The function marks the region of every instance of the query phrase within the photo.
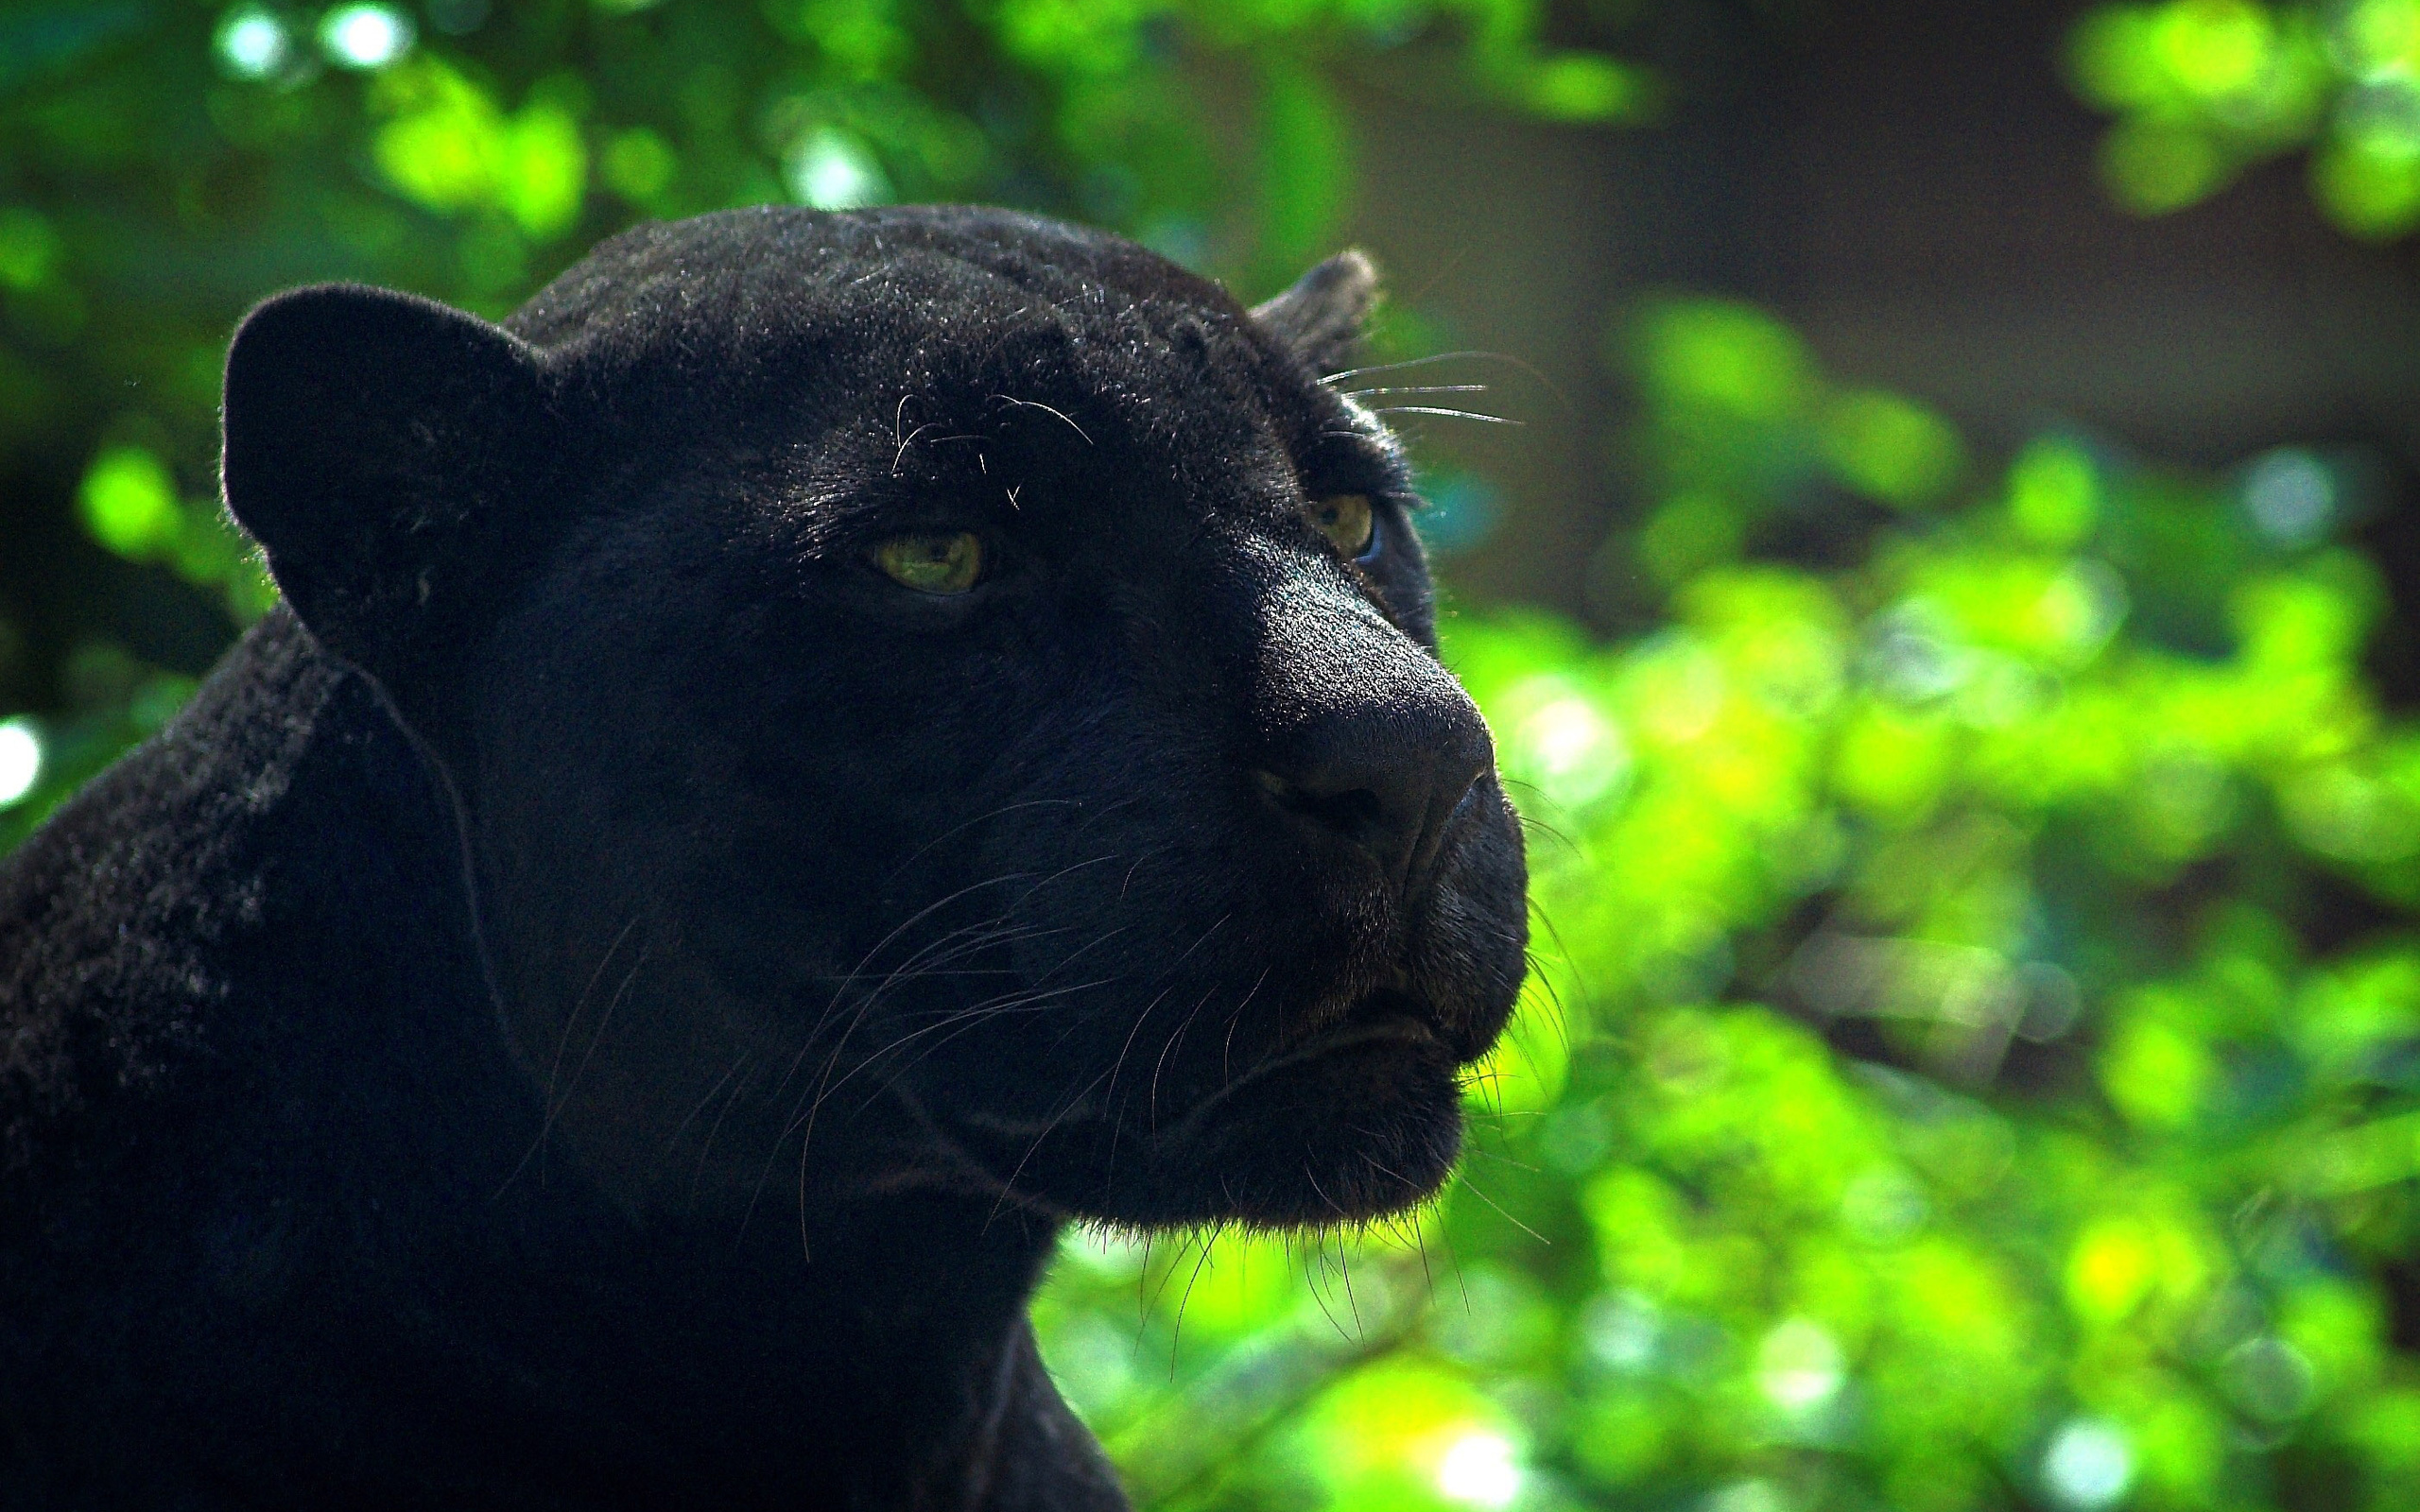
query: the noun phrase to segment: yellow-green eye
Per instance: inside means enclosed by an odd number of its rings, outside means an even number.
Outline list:
[[[1311,524],[1328,538],[1347,558],[1357,558],[1369,549],[1374,535],[1374,522],[1371,502],[1366,494],[1349,493],[1330,496],[1312,502],[1306,512]]]
[[[943,595],[964,593],[973,588],[981,576],[984,555],[979,538],[971,533],[908,535],[883,541],[874,552],[875,564],[890,577],[907,587],[923,593]]]

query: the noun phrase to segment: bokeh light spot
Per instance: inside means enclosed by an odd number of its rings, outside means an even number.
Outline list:
[[[2420,223],[2420,158],[2375,153],[2353,142],[2333,142],[2314,155],[2311,171],[2314,193],[2339,227],[2357,237],[2382,239],[2395,236]]]
[[[1603,796],[1629,774],[1631,756],[1618,730],[1582,696],[1568,696],[1545,705],[1520,723],[1514,736],[1520,769],[1550,801],[1567,808],[1582,805]]]
[[[1624,1292],[1594,1297],[1582,1314],[1581,1332],[1591,1355],[1600,1364],[1618,1374],[1634,1374],[1644,1371],[1655,1361],[1662,1315],[1652,1300],[1636,1292]]]
[[[821,210],[844,210],[888,202],[893,197],[890,183],[870,150],[853,135],[828,127],[809,133],[791,153],[787,165],[787,182],[796,199]]]
[[[216,37],[216,53],[222,67],[233,77],[250,80],[260,80],[279,72],[292,57],[292,40],[285,25],[271,12],[254,5],[231,10],[222,21]]]
[[[87,528],[100,543],[117,555],[137,560],[153,558],[168,550],[180,533],[182,521],[174,481],[164,461],[146,448],[128,446],[105,450],[89,468],[79,488],[79,505]]]
[[[400,11],[385,5],[368,4],[343,6],[329,12],[320,24],[319,37],[323,53],[337,65],[358,70],[376,70],[397,61],[410,50],[415,38],[411,21]]]
[[[1790,1319],[1769,1332],[1758,1351],[1757,1386],[1768,1400],[1788,1414],[1811,1412],[1828,1403],[1839,1392],[1846,1378],[1841,1349],[1828,1330],[1807,1319]]]
[[[2061,1504],[2084,1512],[2111,1505],[2125,1494],[2135,1475],[2134,1454],[2121,1429],[2098,1418],[2079,1418],[2063,1424],[2051,1439],[2043,1456],[2042,1474],[2046,1487]]]
[[[2011,468],[2008,484],[2011,518],[2019,533],[2038,544],[2054,547],[2071,546],[2092,532],[2099,511],[2099,478],[2091,457],[2081,447],[2053,438],[2035,441],[2025,448]]]
[[[2119,206],[2141,215],[2159,215],[2189,206],[2212,194],[2232,177],[2233,165],[2209,134],[2194,127],[2166,120],[2129,118],[2113,129],[2101,144],[2100,165],[2106,186]]]
[[[2243,0],[2189,0],[2163,9],[2155,35],[2158,54],[2172,75],[2190,91],[2204,95],[2220,95],[2251,86],[2267,62],[2273,28],[2266,12]]]
[[[1877,1166],[1858,1175],[1845,1188],[1841,1201],[1841,1220],[1851,1232],[1871,1244],[1885,1245],[1898,1242],[1923,1227],[1929,1215],[1929,1204],[1923,1190],[1908,1175],[1894,1167]]]
[[[1750,1480],[1731,1484],[1710,1494],[1701,1504],[1703,1512],[1786,1512],[1787,1505],[1780,1492],[1769,1481]]]
[[[1910,507],[1936,500],[1956,483],[1965,465],[1962,444],[1955,431],[1933,412],[1894,395],[1863,389],[1839,395],[1824,411],[1820,443],[1824,455],[1844,483],[1862,494],[1897,507]]]
[[[661,135],[643,127],[616,134],[606,147],[600,163],[601,177],[608,186],[626,198],[643,202],[662,193],[670,183],[679,165],[676,154]]]
[[[1518,1496],[1525,1477],[1512,1443],[1501,1435],[1481,1431],[1464,1435],[1450,1445],[1439,1462],[1436,1477],[1437,1489],[1448,1500],[1481,1508],[1495,1509],[1509,1506]]]
[[[2401,74],[2388,74],[2358,83],[2345,94],[2337,110],[2337,129],[2343,138],[2360,150],[2382,159],[2407,161],[2420,157],[2420,82]]]
[[[42,741],[30,721],[21,716],[0,723],[0,808],[9,807],[21,801],[31,792],[40,776],[44,760]]]
[[[1810,355],[1795,332],[1753,306],[1716,300],[1679,300],[1659,304],[1650,309],[1639,332],[1642,374],[1651,391],[1667,402],[1700,404],[1750,420],[1777,421],[1799,410],[1818,387]]]
[[[1494,533],[1501,512],[1498,493],[1488,482],[1473,474],[1460,471],[1442,472],[1429,483],[1426,491],[1427,507],[1415,517],[1416,532],[1423,545],[1433,555],[1451,556],[1483,543]]]
[[[34,290],[51,282],[60,260],[60,239],[47,217],[28,207],[14,206],[0,208],[0,284],[15,290]]]
[[[2267,538],[2286,546],[2305,546],[2325,534],[2337,511],[2337,488],[2329,470],[2308,452],[2296,448],[2282,448],[2261,455],[2246,469],[2241,485],[2242,502],[2256,527]]]
[[[2221,1369],[2230,1393],[2251,1416],[2273,1423],[2298,1417],[2310,1403],[2316,1374],[2308,1358],[2291,1345],[2274,1337],[2259,1337],[2244,1341],[2227,1354]]]

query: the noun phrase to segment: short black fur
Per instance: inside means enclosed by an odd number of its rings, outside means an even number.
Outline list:
[[[639,229],[604,245],[500,328],[407,296],[334,285],[271,300],[236,335],[227,378],[225,488],[285,594],[170,728],[64,807],[0,872],[0,1493],[9,1504],[1116,1508],[1115,1481],[1039,1366],[1023,1308],[1064,1223],[1324,1225],[1396,1211],[1437,1188],[1459,1148],[1459,1079],[1510,1014],[1525,944],[1521,848],[1477,711],[1437,662],[1409,474],[1384,428],[1329,387],[1375,285],[1351,253],[1257,311],[1121,239],[995,211],[907,209],[838,215],[765,209]],[[884,541],[964,533],[982,541],[985,576],[964,593],[917,593],[877,568]],[[1348,558],[1309,506],[1343,494],[1371,499],[1375,534]]]

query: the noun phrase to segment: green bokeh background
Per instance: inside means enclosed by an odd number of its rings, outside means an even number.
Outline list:
[[[2170,468],[2063,428],[1986,448],[1922,403],[1835,373],[1769,312],[1684,289],[1586,313],[1623,404],[1604,467],[1630,502],[1595,558],[1611,598],[1593,633],[1565,610],[1469,601],[1445,623],[1446,654],[1484,706],[1530,831],[1537,967],[1512,1038],[1473,1087],[1468,1169],[1431,1208],[1371,1231],[1296,1238],[1076,1233],[1036,1313],[1051,1366],[1150,1508],[1531,1509],[2410,1508],[2420,1494],[2420,725],[2380,688],[2375,647],[2411,614],[2358,526],[2398,506],[2374,457],[2333,446],[2267,446],[2222,468]],[[39,612],[0,623],[0,848],[175,710],[199,664],[273,598],[214,502],[216,372],[234,317],[284,283],[362,277],[501,314],[597,237],[631,220],[768,200],[992,199],[1114,225],[1256,296],[1330,248],[1357,185],[1342,73],[1409,98],[1595,131],[1657,131],[1675,93],[1650,57],[1656,4],[1555,9],[1532,0],[594,0],[285,8],[128,2],[0,9],[0,551],[190,651],[181,670]],[[2306,163],[2319,210],[2346,235],[2392,240],[2420,221],[2420,3],[2382,0],[2305,8],[2187,0],[2083,10],[2064,34],[2077,98],[2111,117],[2100,164],[2112,199],[2145,215],[2193,205],[2266,159]],[[1373,361],[1424,361],[1438,343],[1414,297],[1382,323]],[[1484,523],[1449,503],[1426,521],[1442,546]]]

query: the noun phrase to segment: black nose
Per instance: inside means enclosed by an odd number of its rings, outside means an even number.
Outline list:
[[[1346,839],[1374,859],[1388,879],[1408,898],[1421,889],[1459,808],[1493,763],[1492,744],[1483,720],[1457,684],[1432,664],[1435,676],[1376,692],[1392,695],[1329,707],[1292,726],[1280,747],[1268,752],[1253,776],[1275,804],[1306,824]]]

